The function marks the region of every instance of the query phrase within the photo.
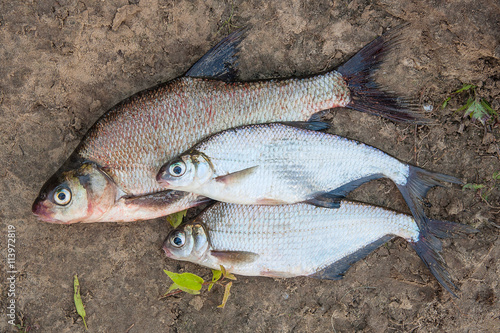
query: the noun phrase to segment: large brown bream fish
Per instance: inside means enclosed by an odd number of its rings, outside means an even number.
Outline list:
[[[45,183],[32,207],[33,213],[46,222],[61,223],[115,221],[130,221],[160,217],[197,205],[207,199],[191,194],[165,190],[156,182],[156,175],[163,164],[209,134],[240,125],[277,121],[307,121],[317,112],[340,106],[367,112],[395,120],[417,123],[425,122],[413,106],[391,94],[382,91],[372,78],[372,74],[379,66],[385,53],[398,39],[401,28],[393,31],[374,40],[347,62],[336,70],[310,77],[249,82],[231,82],[235,79],[238,48],[244,31],[236,32],[227,37],[206,54],[183,76],[148,90],[140,92],[115,106],[98,120],[89,130],[78,147],[58,171]]]

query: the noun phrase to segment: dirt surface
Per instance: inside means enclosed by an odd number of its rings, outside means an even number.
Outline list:
[[[73,275],[78,273],[90,332],[494,332],[500,331],[500,238],[500,179],[495,183],[491,176],[500,170],[500,136],[498,124],[486,126],[462,118],[463,113],[453,112],[466,101],[467,95],[456,95],[445,110],[439,107],[446,97],[467,82],[478,86],[477,94],[500,110],[500,9],[497,0],[422,1],[396,0],[363,1],[234,1],[172,1],[144,0],[62,1],[2,1],[0,5],[0,146],[1,270],[0,332],[17,332],[8,322],[9,304],[15,299],[16,322],[31,332],[84,332],[84,328],[73,304]],[[433,108],[428,115],[436,121],[432,126],[410,126],[343,109],[331,111],[323,118],[332,123],[331,132],[371,144],[409,163],[461,177],[468,183],[484,184],[481,194],[489,196],[484,201],[476,190],[462,190],[460,186],[434,189],[429,194],[428,216],[470,224],[481,230],[476,236],[444,241],[444,255],[462,292],[457,300],[444,291],[411,248],[402,240],[392,241],[352,267],[342,281],[320,281],[306,278],[280,279],[238,277],[225,310],[218,309],[224,291],[220,287],[199,296],[185,295],[159,300],[170,284],[163,270],[194,272],[209,280],[210,270],[166,259],[159,249],[170,228],[164,219],[143,222],[54,225],[38,222],[31,213],[31,205],[41,186],[72,152],[88,128],[110,107],[135,92],[183,74],[205,52],[226,34],[230,25],[253,25],[243,46],[240,77],[250,79],[307,75],[338,66],[375,37],[403,22],[409,22],[408,35],[380,73],[379,79],[397,92],[418,98],[421,104]],[[408,212],[395,186],[387,181],[376,181],[360,188],[350,197]],[[15,226],[15,297],[9,297],[7,250],[8,225]]]

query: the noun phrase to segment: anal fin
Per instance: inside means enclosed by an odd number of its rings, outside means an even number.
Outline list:
[[[342,198],[346,196],[349,193],[357,188],[363,184],[372,180],[373,180],[385,177],[383,174],[375,174],[364,177],[358,179],[345,184],[327,193],[331,196]]]
[[[382,245],[390,240],[395,236],[391,235],[386,235],[358,250],[337,261],[323,269],[309,276],[320,279],[337,280],[342,279],[345,273],[352,265],[358,261],[363,259],[369,254]]]

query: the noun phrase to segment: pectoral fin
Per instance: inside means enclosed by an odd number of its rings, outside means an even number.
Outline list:
[[[236,183],[249,176],[255,171],[258,166],[256,166],[245,169],[232,173],[222,176],[217,177],[214,179],[218,182],[221,182],[227,185],[228,184]]]
[[[230,264],[230,265],[246,263],[250,263],[254,261],[258,258],[258,254],[252,252],[240,251],[211,251],[211,255],[219,259],[223,263]]]

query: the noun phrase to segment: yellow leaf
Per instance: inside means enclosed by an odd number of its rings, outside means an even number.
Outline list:
[[[167,216],[166,218],[173,228],[177,228],[182,222],[187,213],[187,210],[185,210]]]
[[[223,276],[228,279],[232,280],[236,280],[236,278],[232,273],[228,273],[224,266],[220,265],[221,271]]]
[[[86,330],[88,329],[85,320],[86,313],[84,307],[81,297],[80,292],[80,287],[77,275],[74,275],[74,300],[76,309],[78,314],[82,317],[84,325]]]
[[[223,298],[222,304],[217,307],[219,308],[224,308],[230,295],[230,289],[232,285],[232,282],[230,282],[225,286],[225,290]]]

